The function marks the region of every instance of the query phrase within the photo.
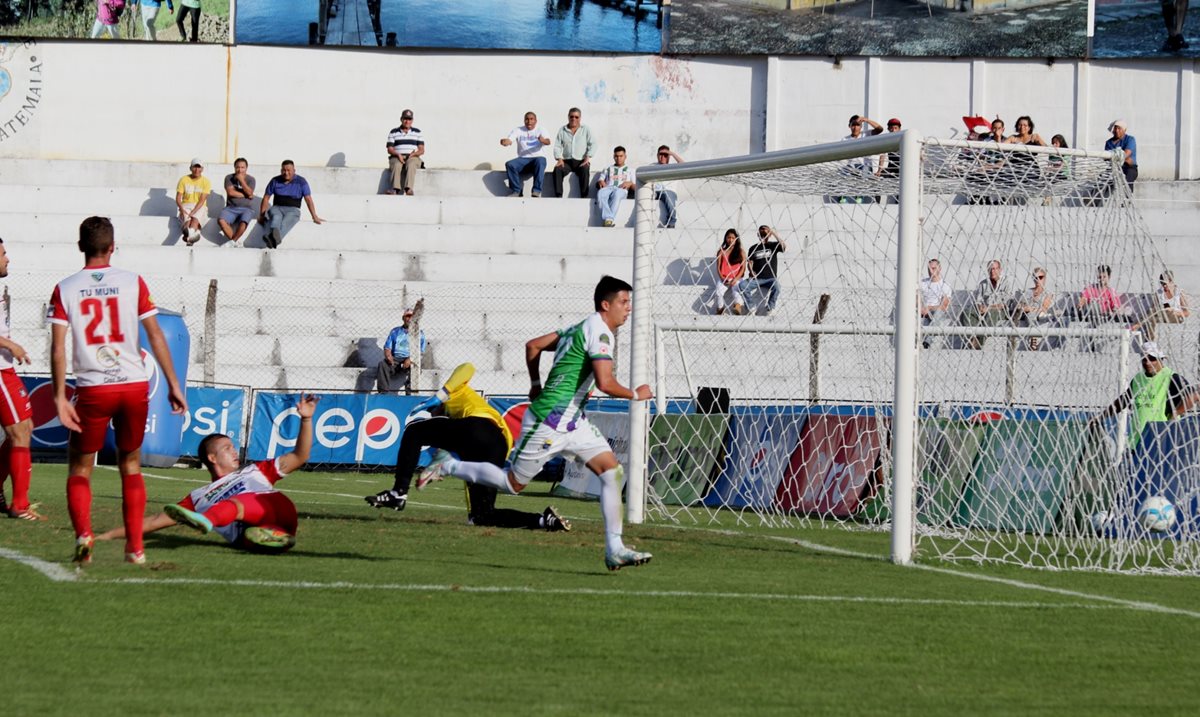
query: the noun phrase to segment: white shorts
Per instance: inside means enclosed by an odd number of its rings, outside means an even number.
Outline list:
[[[550,427],[538,420],[531,411],[527,410],[523,418],[521,434],[510,455],[510,471],[522,485],[527,485],[546,463],[560,454],[570,454],[585,463],[602,454],[612,452],[611,446],[599,430],[584,417],[575,418],[575,429],[563,432]]]

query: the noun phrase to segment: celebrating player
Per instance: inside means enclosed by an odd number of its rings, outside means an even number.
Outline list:
[[[21,380],[14,370],[14,363],[30,364],[30,358],[22,346],[11,340],[9,313],[6,309],[0,317],[0,402],[0,422],[7,438],[0,450],[0,486],[8,475],[12,475],[13,491],[13,503],[2,509],[12,518],[35,521],[43,519],[29,499],[31,472],[31,459],[32,409],[28,395]],[[7,277],[9,261],[5,247],[0,239],[0,278]],[[4,504],[3,491],[0,487],[0,506]]]
[[[508,474],[493,463],[462,461],[441,450],[417,481],[418,489],[447,474],[471,483],[487,485],[514,495],[524,489],[546,462],[560,453],[572,454],[584,462],[601,480],[600,502],[606,535],[605,563],[610,570],[647,563],[652,554],[629,549],[622,540],[621,486],[622,470],[609,444],[583,413],[594,387],[613,397],[644,401],[653,397],[649,385],[640,385],[633,391],[619,383],[613,374],[612,355],[616,329],[625,323],[631,311],[631,285],[619,279],[604,275],[594,290],[595,313],[577,325],[530,340],[526,345],[526,360],[531,382],[531,404],[523,420],[521,436],[513,453]],[[539,365],[542,352],[555,350],[554,361],[543,390]]]
[[[506,421],[468,383],[475,373],[475,367],[468,362],[458,366],[436,395],[414,408],[413,413],[421,411],[437,411],[445,415],[411,422],[405,428],[398,451],[393,488],[365,498],[366,502],[374,507],[403,510],[407,501],[407,493],[423,447],[430,446],[452,452],[466,461],[486,461],[501,469],[513,443]],[[559,515],[553,506],[548,506],[541,514],[495,507],[497,490],[489,485],[467,483],[465,487],[468,507],[468,520],[471,525],[508,528],[543,529],[550,532],[570,531],[570,523]]]
[[[148,376],[138,347],[138,326],[140,321],[169,392],[169,401],[175,414],[186,411],[186,397],[177,379],[167,344],[156,319],[157,310],[140,275],[109,266],[115,247],[113,226],[108,218],[92,216],[80,224],[79,250],[85,254],[85,268],[57,283],[49,303],[47,319],[52,325],[52,382],[58,418],[71,432],[68,454],[69,474],[67,485],[68,510],[77,536],[74,559],[78,564],[90,563],[94,538],[91,529],[91,474],[110,419],[115,429],[119,469],[122,481],[123,515],[127,534],[125,560],[137,564],[144,563],[142,528],[146,497],[140,466],[141,447],[148,413]],[[70,331],[76,390],[74,405],[66,397],[66,337]]]
[[[206,436],[199,444],[198,455],[212,478],[211,483],[193,491],[176,504],[166,505],[163,512],[148,519],[143,527],[146,534],[180,523],[190,526],[204,534],[215,531],[234,546],[256,552],[277,553],[286,551],[295,545],[298,519],[294,502],[273,487],[279,480],[303,466],[309,458],[312,442],[312,419],[318,399],[310,394],[299,399],[295,410],[300,419],[300,428],[294,451],[270,460],[239,466],[238,450],[227,435],[216,433]],[[118,528],[98,536],[100,540],[124,537],[125,530]]]

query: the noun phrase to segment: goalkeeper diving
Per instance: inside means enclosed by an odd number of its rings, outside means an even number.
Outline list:
[[[464,460],[486,462],[502,468],[513,443],[511,433],[501,415],[478,393],[468,385],[475,372],[473,364],[465,363],[455,368],[450,377],[434,396],[415,407],[411,415],[427,411],[436,415],[409,423],[403,433],[397,455],[393,488],[365,498],[366,502],[376,508],[405,509],[407,494],[423,448],[428,446],[454,453]],[[495,508],[497,489],[486,485],[467,484],[465,488],[469,523],[478,526],[537,529],[553,532],[570,530],[570,523],[549,506],[541,513]]]

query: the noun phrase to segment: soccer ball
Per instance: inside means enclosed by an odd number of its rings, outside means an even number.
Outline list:
[[[1176,517],[1175,508],[1171,502],[1161,495],[1147,497],[1138,510],[1138,521],[1146,529],[1153,532],[1164,532],[1170,529],[1175,523]]]
[[[1103,534],[1112,522],[1112,514],[1106,510],[1099,510],[1091,516],[1091,524],[1094,531],[1098,534]]]

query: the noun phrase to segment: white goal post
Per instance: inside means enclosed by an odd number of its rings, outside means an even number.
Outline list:
[[[907,565],[920,555],[1087,569],[1133,569],[1186,562],[1188,536],[1173,535],[1169,550],[1132,540],[1128,522],[1097,529],[1110,543],[1097,547],[1096,532],[1079,527],[1138,498],[1110,475],[1125,454],[1126,414],[1104,424],[1111,455],[1101,461],[1081,427],[1128,384],[1139,346],[1131,328],[1154,332],[1153,312],[1139,307],[1167,266],[1132,206],[1116,153],[930,139],[908,131],[748,156],[637,168],[629,385],[651,385],[655,402],[629,402],[627,517],[635,525],[653,514],[719,523],[722,514],[743,525],[756,516],[765,525],[887,527],[892,561]],[[820,493],[811,481],[844,479],[805,466],[800,444],[808,428],[782,423],[803,411],[807,416],[858,413],[877,451],[863,477],[836,488],[862,491],[859,503]],[[755,225],[763,247],[774,230],[785,247],[770,256],[771,284],[718,276],[727,244]],[[702,467],[690,467],[690,492],[665,496],[654,475],[655,445],[675,451],[706,450]],[[657,415],[701,412],[698,393],[704,382],[735,397],[722,426],[704,433],[674,421],[662,431]],[[954,290],[936,313],[954,317],[939,324],[917,299],[938,261],[953,273]],[[759,456],[739,459],[755,474],[732,486],[727,481],[735,430],[759,432]],[[1096,273],[1116,274],[1125,303],[1096,316],[1096,293],[1112,292]],[[995,412],[1016,415],[986,449],[979,447],[980,421]],[[995,263],[994,285],[1012,286],[1003,309],[977,303]],[[1026,268],[1059,281],[1053,294],[1016,286]],[[1019,444],[1039,457],[1004,474],[1002,451]],[[1185,355],[1194,345],[1160,326],[1161,341]],[[659,196],[678,189],[678,227]],[[942,468],[958,483],[931,484],[930,461]],[[809,393],[828,374],[832,389]],[[807,486],[786,484],[806,469]],[[738,262],[750,266],[753,238]],[[835,318],[824,316],[832,292]],[[1018,497],[1003,495],[1007,480]],[[728,445],[696,446],[698,439]],[[1091,472],[1079,479],[1081,461]]]

